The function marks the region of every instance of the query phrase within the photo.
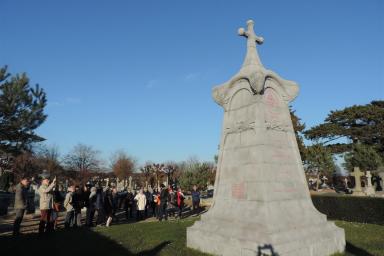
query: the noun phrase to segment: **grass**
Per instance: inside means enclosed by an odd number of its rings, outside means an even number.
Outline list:
[[[0,250],[2,255],[5,252],[13,253],[9,255],[21,255],[27,253],[32,255],[43,254],[51,254],[56,256],[81,255],[111,255],[115,256],[124,255],[150,255],[171,256],[181,255],[200,256],[207,255],[188,248],[186,248],[186,228],[194,223],[197,218],[188,218],[180,221],[158,222],[145,222],[116,225],[108,228],[102,227],[94,228],[90,230],[83,228],[68,231],[62,230],[56,232],[46,237],[40,237],[35,234],[26,235],[18,238],[6,237],[0,237]],[[345,229],[347,241],[347,252],[344,254],[336,254],[337,256],[344,255],[357,255],[362,256],[367,255],[384,256],[384,226],[371,224],[366,224],[337,221],[336,224]]]
[[[339,227],[344,228],[346,236],[347,244],[346,253],[342,254],[335,254],[338,255],[352,255],[367,256],[371,255],[378,256],[384,256],[384,225],[369,224],[341,221],[336,221],[336,223]]]

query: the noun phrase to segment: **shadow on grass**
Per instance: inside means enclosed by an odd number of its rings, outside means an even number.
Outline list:
[[[346,248],[345,252],[349,254],[361,256],[374,256],[374,255],[366,251],[365,250],[355,246],[349,242],[347,240],[346,244]]]
[[[26,253],[30,255],[38,255],[42,253],[47,254],[51,254],[56,256],[81,255],[111,255],[118,256],[122,255],[129,256],[145,256],[156,255],[166,246],[172,242],[168,241],[165,241],[151,249],[142,251],[137,253],[134,253],[120,244],[116,241],[85,228],[77,228],[79,229],[65,230],[59,230],[53,233],[41,236],[34,234],[23,235],[15,238],[10,236],[0,237],[0,249],[2,254],[7,252],[11,255],[25,255]]]

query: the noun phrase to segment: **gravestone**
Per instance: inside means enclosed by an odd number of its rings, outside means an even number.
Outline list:
[[[380,183],[380,186],[383,190],[384,188],[384,172],[379,172],[378,174],[379,178],[378,182]]]
[[[365,189],[365,193],[367,196],[371,196],[375,195],[375,190],[372,184],[371,180],[372,176],[370,172],[371,171],[366,171],[366,175],[365,175],[367,179],[367,185]]]
[[[285,80],[273,72],[264,68],[258,56],[255,43],[262,44],[263,38],[256,36],[253,29],[254,21],[247,21],[248,30],[239,29],[239,34],[247,38],[247,52],[242,69],[227,82],[213,89],[213,99],[225,109],[213,201],[211,208],[192,226],[187,229],[187,246],[199,250],[217,255],[258,255],[260,248],[266,248],[270,251],[280,255],[325,256],[344,249],[345,245],[344,229],[339,228],[332,222],[328,222],[325,215],[317,211],[311,200],[292,124],[288,104],[298,95],[298,85],[294,82]]]
[[[354,167],[354,170],[351,175],[352,176],[355,178],[355,186],[353,190],[353,194],[351,194],[357,196],[361,196],[365,195],[362,189],[361,184],[361,177],[364,176],[364,173],[360,171],[359,167]]]
[[[129,185],[128,186],[131,191],[132,189],[132,176],[129,176]]]

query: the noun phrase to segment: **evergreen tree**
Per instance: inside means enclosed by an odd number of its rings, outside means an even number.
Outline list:
[[[46,120],[47,116],[44,112],[44,109],[46,105],[46,95],[43,89],[42,90],[37,83],[34,88],[29,85],[29,79],[25,73],[12,76],[7,72],[7,68],[6,66],[0,69],[0,154],[8,154],[16,156],[25,151],[31,151],[32,143],[44,141],[45,139],[37,135],[34,131]]]
[[[384,158],[384,101],[373,101],[369,104],[363,105],[356,105],[342,109],[344,110],[331,111],[324,123],[314,127],[304,132],[306,138],[317,141],[318,140],[327,145],[333,153],[341,153],[350,152],[355,144],[358,142],[370,146]],[[340,138],[346,138],[348,142],[340,142]]]
[[[302,161],[305,161],[306,159],[306,148],[304,144],[303,135],[302,135],[304,131],[305,127],[305,123],[302,123],[300,118],[294,113],[297,111],[290,109],[290,114],[297,142]]]
[[[380,165],[381,166],[383,165],[382,160],[378,153],[370,146],[358,143],[354,147],[352,151],[345,154],[345,162],[344,166],[347,170],[352,171],[354,167],[358,167],[362,170],[367,171],[376,171]]]

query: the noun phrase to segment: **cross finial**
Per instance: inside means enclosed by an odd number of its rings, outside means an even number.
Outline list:
[[[256,48],[256,43],[261,44],[262,44],[264,40],[263,37],[260,37],[255,34],[254,29],[254,21],[252,20],[248,20],[247,23],[247,30],[246,32],[244,28],[239,28],[238,30],[238,34],[247,38],[247,53],[243,66],[252,65],[261,65],[261,64]]]
[[[252,20],[248,20],[247,23],[247,31],[244,30],[244,28],[239,28],[238,33],[241,36],[247,37],[248,41],[257,42],[258,44],[262,44],[265,38],[257,36],[254,31],[254,21]]]

